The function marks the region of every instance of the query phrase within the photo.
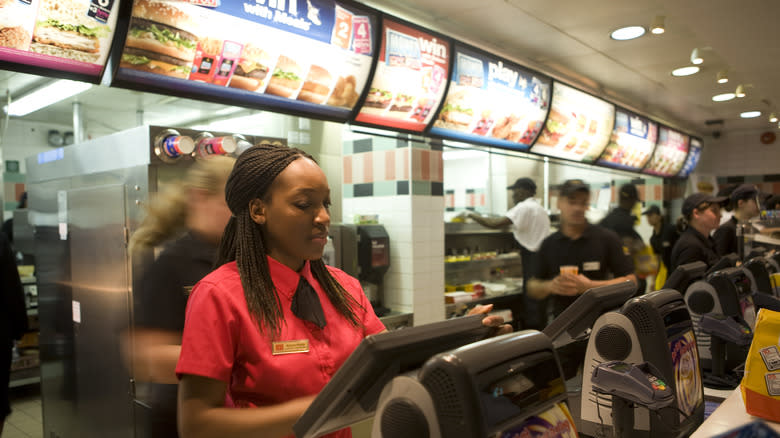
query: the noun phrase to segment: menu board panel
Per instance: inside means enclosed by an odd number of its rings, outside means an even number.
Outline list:
[[[690,146],[687,158],[680,172],[677,176],[683,178],[687,178],[693,171],[696,167],[700,159],[702,148],[702,143],[699,138],[691,137],[690,140]]]
[[[627,170],[641,170],[651,157],[657,140],[658,132],[658,124],[647,119],[618,108],[615,115],[615,125],[610,140],[597,164]]]
[[[115,29],[120,0],[0,0],[0,61],[4,61],[36,68],[86,75],[98,79],[104,70]]]
[[[608,141],[613,130],[615,115],[615,109],[614,105],[581,91],[555,81],[553,88],[553,94],[550,112],[540,135],[530,151],[534,153],[588,163],[592,163],[600,156]]]
[[[429,133],[453,139],[480,143],[512,149],[527,150],[540,132],[550,101],[551,79],[498,58],[456,45],[455,60],[450,85],[445,101]]]
[[[671,177],[677,175],[680,171],[686,159],[688,153],[689,143],[689,137],[681,133],[662,126],[659,130],[659,135],[657,144],[652,158],[643,171],[645,173],[665,177]]]
[[[281,110],[307,112],[337,119],[347,119],[366,83],[374,52],[374,31],[377,20],[375,14],[366,9],[329,0],[270,0],[266,2],[243,1],[217,2],[213,5],[164,0],[135,0],[131,20],[116,80],[149,85],[153,87],[251,106],[271,106]]]
[[[355,120],[362,123],[420,132],[428,125],[445,91],[451,50],[449,41],[420,30],[383,18],[382,34],[383,38],[378,61],[369,92]]]

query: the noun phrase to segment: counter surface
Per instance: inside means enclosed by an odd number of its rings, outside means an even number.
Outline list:
[[[741,393],[738,387],[723,402],[691,436],[691,438],[705,438],[714,436],[735,428],[749,423],[760,418],[752,416],[746,413],[744,404]],[[762,420],[775,431],[780,432],[780,424],[773,422]]]

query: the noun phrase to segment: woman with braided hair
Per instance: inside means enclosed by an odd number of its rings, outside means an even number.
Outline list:
[[[291,435],[293,424],[365,336],[382,332],[385,328],[374,313],[357,280],[338,269],[325,266],[321,259],[330,223],[330,190],[324,173],[309,154],[299,149],[279,145],[261,144],[248,149],[239,156],[226,185],[225,194],[232,216],[225,230],[219,252],[219,267],[195,286],[188,303],[181,353],[176,371],[179,376],[179,432],[182,437],[260,436],[278,437]],[[485,325],[501,325],[500,317],[485,317]],[[350,436],[349,429],[328,436]],[[225,407],[226,395],[236,409],[232,408]]]

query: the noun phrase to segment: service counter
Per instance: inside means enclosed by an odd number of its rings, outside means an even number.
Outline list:
[[[742,396],[739,388],[734,390],[691,436],[691,438],[705,438],[712,437],[738,427],[762,419],[750,415],[746,413]],[[773,430],[780,433],[780,423],[763,420]]]

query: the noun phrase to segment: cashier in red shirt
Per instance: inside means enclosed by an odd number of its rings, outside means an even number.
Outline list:
[[[219,268],[207,276],[194,287],[188,302],[180,356],[176,371],[180,378],[178,408],[179,433],[182,438],[241,436],[281,437],[292,435],[292,426],[364,337],[386,330],[373,311],[357,280],[337,269],[325,266],[321,259],[329,226],[330,191],[324,173],[310,156],[299,149],[260,143],[240,155],[225,186],[226,200],[233,215],[225,230],[218,256]],[[485,317],[484,324],[494,326],[502,325],[501,317]],[[350,437],[349,429],[328,436]],[[232,403],[238,409],[226,407],[226,396]],[[505,325],[503,331],[512,330]]]

